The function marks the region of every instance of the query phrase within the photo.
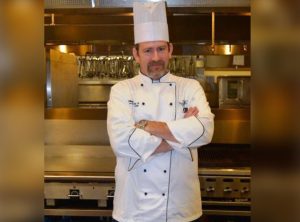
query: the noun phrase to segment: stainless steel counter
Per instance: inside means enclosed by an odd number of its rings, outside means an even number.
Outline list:
[[[55,144],[61,144],[66,145],[70,144],[83,145],[83,144],[90,145],[109,145],[108,137],[106,129],[107,108],[95,109],[83,109],[63,108],[45,109],[45,142],[50,145]],[[250,115],[250,109],[212,109],[212,111],[215,115],[215,129],[212,143],[227,144],[250,144],[251,142],[250,132],[251,128]]]
[[[105,182],[110,181],[108,182],[114,181],[115,177],[114,176],[114,172],[75,172],[59,171],[61,172],[53,171],[46,171],[44,176],[44,180],[47,181],[100,181]],[[245,167],[243,168],[199,168],[198,173],[200,175],[212,175],[221,176],[219,175],[226,176],[251,176],[251,168],[249,167]]]
[[[106,120],[107,116],[107,109],[108,108],[105,107],[101,108],[93,109],[67,108],[49,108],[45,109],[45,119],[48,120],[58,119],[79,120]],[[250,109],[224,109],[212,108],[212,111],[215,115],[215,121],[222,120],[231,120],[250,121]]]

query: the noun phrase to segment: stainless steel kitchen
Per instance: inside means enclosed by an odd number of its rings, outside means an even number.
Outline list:
[[[112,213],[115,188],[115,169],[116,161],[107,130],[107,105],[112,87],[120,81],[135,77],[139,71],[139,66],[132,54],[134,39],[133,0],[45,0],[44,17],[44,39],[46,59],[45,114],[44,220],[48,222],[63,221],[112,221]],[[199,220],[203,222],[238,222],[251,221],[251,136],[250,132],[251,88],[251,50],[250,27],[251,13],[250,0],[212,1],[184,0],[167,0],[167,16],[170,38],[175,48],[167,68],[176,76],[197,80],[203,89],[214,117],[214,133],[211,143],[198,148],[198,174],[200,185],[203,214]],[[138,2],[152,2],[145,0],[141,0]]]

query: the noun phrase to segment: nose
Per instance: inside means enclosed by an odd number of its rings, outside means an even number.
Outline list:
[[[157,51],[158,50],[154,50],[152,58],[153,61],[158,61],[159,59],[159,55]]]

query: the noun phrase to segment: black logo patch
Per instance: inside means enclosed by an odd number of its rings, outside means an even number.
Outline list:
[[[186,113],[188,109],[188,100],[181,100],[183,101],[178,103],[182,106],[183,109],[183,112]]]

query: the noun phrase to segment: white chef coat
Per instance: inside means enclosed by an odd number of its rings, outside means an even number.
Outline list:
[[[140,73],[133,78],[122,81],[112,87],[108,107],[107,125],[111,145],[117,159],[115,174],[116,186],[114,200],[113,218],[121,222],[183,222],[195,220],[202,215],[200,188],[198,176],[198,161],[197,148],[210,142],[212,138],[214,126],[213,120],[214,116],[211,112],[203,90],[199,83],[195,80],[178,77],[168,73],[156,81]],[[135,128],[134,124],[142,119],[162,121],[166,122],[170,130],[179,143],[167,141],[174,149],[169,152],[151,155],[163,140],[141,129]],[[199,109],[198,117],[183,118],[185,109],[195,106]]]

